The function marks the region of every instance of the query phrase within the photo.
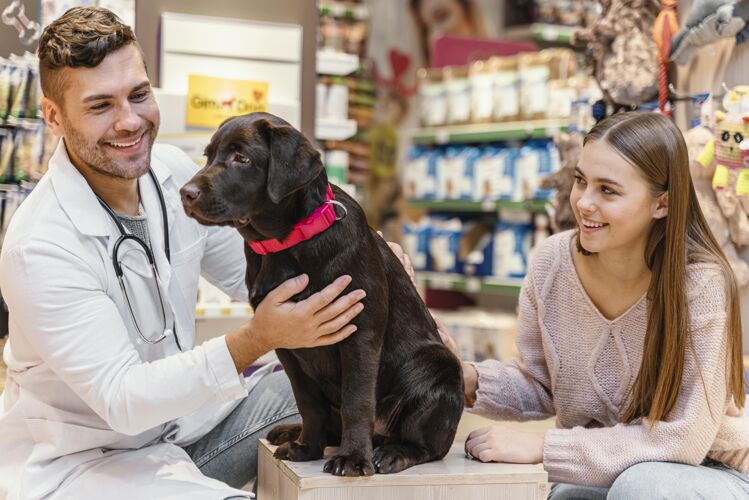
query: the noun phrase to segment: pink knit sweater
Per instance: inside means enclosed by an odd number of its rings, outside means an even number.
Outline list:
[[[682,386],[676,406],[666,420],[657,422],[651,430],[647,419],[629,424],[621,423],[627,404],[627,397],[639,370],[647,322],[647,301],[644,296],[627,311],[611,322],[602,316],[583,289],[572,260],[574,231],[569,231],[549,237],[538,249],[520,296],[518,342],[520,359],[503,363],[492,359],[475,365],[479,376],[476,403],[469,411],[494,419],[513,420],[543,419],[556,415],[556,428],[545,432],[543,463],[550,481],[608,487],[624,469],[641,462],[656,461],[699,464],[707,455],[745,473],[749,473],[749,419],[724,416],[731,399],[726,388],[727,364],[726,303],[724,281],[717,267],[704,264],[690,265],[687,273],[689,325],[694,343],[694,351],[687,347]]]

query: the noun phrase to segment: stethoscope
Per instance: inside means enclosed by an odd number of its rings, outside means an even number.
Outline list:
[[[101,197],[95,194],[100,204],[109,215],[118,228],[120,235],[113,247],[112,262],[122,293],[125,298],[132,321],[141,339],[148,344],[153,345],[157,344],[170,335],[174,335],[175,341],[180,351],[182,350],[176,331],[176,322],[174,321],[171,329],[167,328],[166,306],[161,290],[159,275],[151,249],[142,239],[133,234],[127,233],[123,225],[116,214]],[[143,249],[152,271],[162,313],[163,333],[155,339],[151,339],[145,336],[138,325],[123,279],[124,273],[118,257],[118,253],[121,245],[128,240],[135,242]],[[166,204],[160,185],[153,171],[149,168],[148,172],[155,185],[158,195],[162,214],[164,245],[165,256],[170,263],[169,231]]]

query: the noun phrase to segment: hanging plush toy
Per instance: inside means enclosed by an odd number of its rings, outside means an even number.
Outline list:
[[[732,240],[740,247],[749,244],[749,170],[749,86],[740,86],[726,93],[723,102],[725,112],[718,110],[715,114],[714,136],[698,159],[702,165],[714,171],[712,178],[712,186],[716,193],[717,200],[723,214],[728,221]]]
[[[606,101],[612,104],[627,105],[638,105],[651,100],[658,95],[658,78],[659,72],[658,53],[652,33],[656,17],[660,10],[659,0],[598,0],[604,10],[604,16],[593,25],[573,32],[572,41],[574,45],[586,48],[594,63],[594,75],[600,86]]]

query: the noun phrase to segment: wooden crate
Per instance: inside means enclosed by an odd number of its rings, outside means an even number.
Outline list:
[[[482,463],[466,458],[462,443],[456,443],[444,460],[416,466],[397,474],[355,478],[337,477],[322,471],[325,460],[298,463],[278,460],[272,457],[275,447],[262,440],[259,447],[258,500],[450,500],[544,500],[548,497],[547,474],[540,465]],[[326,451],[326,456],[330,456],[334,450],[330,448]]]

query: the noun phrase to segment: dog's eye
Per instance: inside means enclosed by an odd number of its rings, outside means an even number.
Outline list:
[[[250,162],[249,158],[240,153],[235,153],[234,156],[234,161],[242,164],[246,164]]]

